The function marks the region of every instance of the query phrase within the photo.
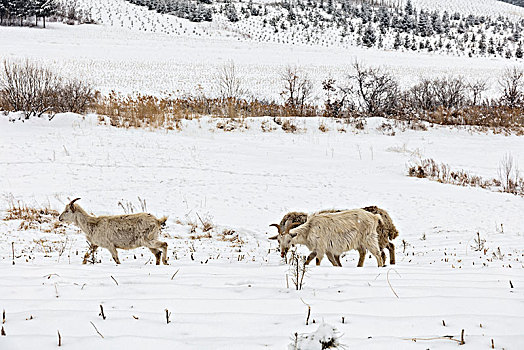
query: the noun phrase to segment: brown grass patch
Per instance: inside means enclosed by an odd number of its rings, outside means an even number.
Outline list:
[[[249,100],[230,98],[217,98],[213,99],[201,97],[176,98],[171,96],[161,98],[149,95],[125,96],[112,91],[108,96],[99,96],[94,104],[94,110],[97,114],[109,117],[111,126],[127,128],[164,128],[172,130],[181,130],[180,120],[197,118],[201,116],[224,117],[241,120],[248,117],[259,117],[264,116],[277,117],[298,116],[296,110],[281,104],[260,100]],[[301,116],[314,116],[319,114],[317,107],[308,105],[301,109]],[[218,129],[222,125],[224,129],[232,127],[226,123],[217,124]]]
[[[509,182],[510,186],[504,186],[500,180],[492,178],[490,179],[485,179],[480,176],[472,174],[464,170],[452,170],[449,165],[442,163],[438,163],[432,159],[422,159],[415,164],[411,164],[408,168],[408,176],[420,178],[425,178],[442,183],[463,186],[479,187],[496,191],[509,193],[524,196],[524,179],[518,176],[518,169],[517,172],[517,178]]]

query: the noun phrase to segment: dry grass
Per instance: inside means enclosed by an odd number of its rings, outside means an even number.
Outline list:
[[[458,109],[440,107],[433,111],[413,112],[404,112],[394,117],[395,119],[408,120],[413,123],[421,120],[440,125],[471,126],[483,127],[499,133],[513,133],[519,135],[524,135],[524,108],[501,106],[493,105],[495,106],[469,106]],[[425,127],[421,130],[428,130]]]
[[[421,159],[417,163],[409,165],[408,170],[408,176],[420,178],[427,178],[441,183],[450,184],[461,186],[465,186],[480,187],[484,189],[488,189],[501,192],[505,192],[514,194],[524,196],[524,179],[519,177],[518,177],[510,192],[503,186],[500,180],[492,178],[493,179],[485,179],[480,176],[472,174],[464,170],[452,170],[449,165],[442,163],[438,163],[432,159]]]
[[[214,99],[206,98],[177,98],[170,96],[162,98],[147,95],[125,96],[112,91],[108,96],[99,96],[94,106],[94,113],[108,117],[112,126],[128,128],[156,128],[177,129],[181,128],[180,120],[197,118],[203,116],[235,119],[237,125],[225,122],[218,123],[216,127],[228,131],[242,125],[242,120],[247,117],[259,117],[264,116],[277,117],[298,116],[296,110],[281,104],[259,100],[250,100],[231,98],[218,98]],[[300,116],[316,116],[319,112],[316,107],[307,105],[302,109]]]
[[[65,233],[65,225],[58,221],[59,213],[55,210],[46,207],[42,208],[37,208],[31,207],[20,202],[11,202],[9,207],[6,212],[8,214],[2,219],[5,221],[16,220],[20,220],[19,230],[39,229],[47,233]]]

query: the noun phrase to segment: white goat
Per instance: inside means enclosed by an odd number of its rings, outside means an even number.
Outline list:
[[[296,244],[306,245],[311,252],[306,261],[308,265],[316,256],[318,265],[325,254],[334,266],[341,266],[340,259],[340,255],[345,252],[354,249],[358,250],[360,254],[365,254],[367,249],[375,256],[379,267],[383,266],[383,260],[381,256],[378,241],[377,227],[381,220],[380,216],[371,213],[362,209],[354,209],[335,213],[318,213],[310,215],[305,223],[301,225],[298,223],[291,224],[284,233],[271,238],[278,239],[280,246],[282,258],[285,256],[290,247]]]
[[[134,249],[143,246],[149,248],[156,258],[156,264],[159,265],[161,257],[164,264],[167,265],[167,243],[158,240],[158,236],[162,226],[168,218],[166,217],[159,219],[148,213],[141,213],[126,215],[104,216],[94,216],[90,215],[77,204],[74,203],[81,198],[77,198],[68,203],[59,217],[59,221],[73,223],[81,229],[85,234],[87,239],[93,248],[85,254],[83,264],[85,264],[89,255],[94,253],[99,246],[108,249],[116,263],[120,264],[118,256],[117,249]]]

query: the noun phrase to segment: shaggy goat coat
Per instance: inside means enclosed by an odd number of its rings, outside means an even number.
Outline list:
[[[164,255],[163,260],[164,264],[167,264],[167,243],[159,241],[158,238],[161,228],[167,219],[166,217],[159,219],[148,213],[141,213],[125,215],[103,216],[94,216],[90,215],[82,208],[78,204],[71,203],[66,206],[66,210],[60,215],[59,220],[71,222],[78,226],[85,234],[87,239],[95,248],[100,247],[108,249],[111,253],[115,261],[119,263],[118,255],[115,249],[133,249],[144,246],[149,248],[157,259],[158,265],[163,250]]]
[[[302,244],[308,247],[311,252],[316,253],[316,256],[321,257],[326,254],[330,257],[330,255],[339,256],[343,253],[352,249],[363,250],[369,250],[376,258],[379,266],[383,265],[378,244],[377,227],[381,217],[360,209],[354,209],[345,211],[333,213],[319,213],[309,216],[305,223],[289,231],[289,234],[293,237],[290,244]]]
[[[378,224],[377,230],[379,247],[383,261],[385,262],[386,256],[383,251],[385,247],[388,249],[390,258],[390,264],[395,264],[395,246],[390,241],[398,237],[399,233],[387,211],[376,206],[370,206],[362,208],[362,209],[374,214],[380,215],[381,219]],[[300,212],[290,212],[284,216],[280,223],[281,233],[285,232],[288,227],[293,224],[304,224],[307,220],[308,214]],[[342,210],[324,210],[317,213],[317,214],[324,213],[336,213]],[[359,265],[363,264],[365,257],[365,252],[360,254]]]

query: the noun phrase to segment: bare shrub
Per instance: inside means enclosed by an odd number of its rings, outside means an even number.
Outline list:
[[[407,107],[416,110],[432,111],[439,107],[448,108],[459,108],[466,104],[467,100],[467,90],[469,86],[462,77],[447,77],[449,78],[424,79],[412,87],[405,93],[406,97]],[[475,99],[478,99],[483,89],[481,83],[474,86]]]
[[[27,61],[23,63],[15,62],[10,62],[4,59],[3,69],[3,73],[0,79],[0,93],[3,99],[7,104],[8,110],[24,112],[25,118],[27,119],[33,116],[39,117],[43,114],[51,110],[53,103],[53,96],[59,85],[59,78],[48,69],[38,66]]]
[[[282,74],[281,78],[284,84],[283,90],[280,95],[285,99],[285,103],[289,108],[290,115],[303,116],[305,111],[306,106],[312,96],[313,85],[311,81],[305,73],[295,66],[295,67],[288,66]]]
[[[87,83],[76,80],[65,80],[47,68],[40,66],[29,61],[21,62],[12,62],[4,60],[2,73],[0,77],[0,108],[10,111],[22,111],[26,119],[33,117],[41,117],[44,113],[71,112],[82,113],[86,111],[88,107],[93,100],[95,95],[93,88]]]
[[[435,96],[433,90],[433,85],[431,80],[427,79],[424,79],[418,83],[410,88],[406,93],[406,97],[405,99],[410,107],[417,110],[433,110],[436,106],[436,101]]]
[[[74,79],[70,79],[62,82],[61,86],[57,90],[55,94],[54,109],[55,112],[61,112],[85,113],[92,104],[95,97],[95,92],[92,86],[86,82]]]
[[[222,98],[226,99],[230,98],[235,99],[240,99],[244,95],[245,91],[243,88],[243,84],[242,80],[239,76],[235,65],[233,61],[229,61],[219,68],[216,77],[216,82],[219,93]]]
[[[343,87],[335,85],[336,81],[331,78],[323,81],[322,85],[327,97],[324,106],[323,116],[326,117],[337,118],[342,117],[348,113],[348,110],[354,110],[355,106],[350,101],[349,97],[353,91],[351,86]]]
[[[468,83],[467,87],[470,92],[471,95],[470,100],[470,105],[474,106],[479,105],[482,101],[482,95],[487,89],[487,81],[482,79],[477,79],[476,81]]]
[[[353,66],[355,73],[349,76],[350,82],[356,85],[353,90],[362,111],[372,116],[381,116],[394,114],[397,108],[400,95],[400,91],[398,83],[392,75],[379,68],[366,68],[358,62],[354,62]]]
[[[514,67],[506,70],[502,76],[499,80],[499,83],[502,94],[500,101],[501,104],[511,107],[516,107],[524,105],[524,70],[520,68]]]
[[[467,85],[462,77],[450,77],[446,78],[437,79],[433,81],[433,88],[437,105],[446,108],[458,108],[464,105],[467,99],[466,94]]]
[[[498,171],[498,177],[501,185],[502,191],[508,193],[517,194],[520,192],[524,193],[524,182],[520,175],[518,164],[510,153],[506,153],[502,159],[499,164]]]

